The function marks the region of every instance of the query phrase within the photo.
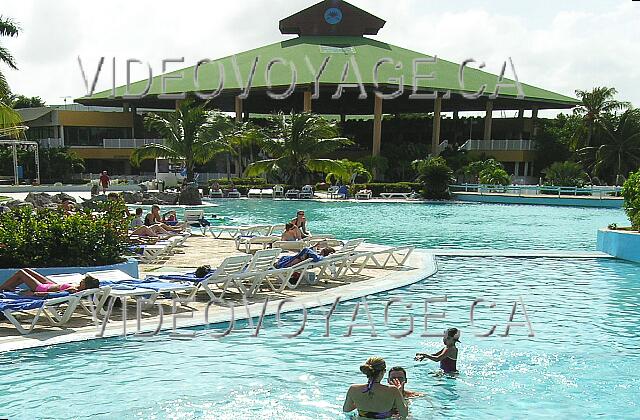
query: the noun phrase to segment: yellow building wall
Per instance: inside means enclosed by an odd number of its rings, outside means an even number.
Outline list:
[[[133,127],[133,113],[117,112],[73,111],[60,110],[58,113],[59,124],[65,126],[96,127]]]
[[[80,157],[86,159],[129,159],[134,149],[117,149],[85,147],[73,147],[72,145],[71,150],[74,152]]]

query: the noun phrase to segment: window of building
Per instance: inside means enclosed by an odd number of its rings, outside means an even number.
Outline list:
[[[103,139],[131,138],[131,128],[125,127],[83,127],[65,126],[64,129],[65,145],[70,146],[92,146],[103,147]]]

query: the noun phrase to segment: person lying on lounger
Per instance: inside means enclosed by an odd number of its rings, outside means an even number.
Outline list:
[[[298,254],[294,255],[284,256],[279,258],[275,265],[276,268],[286,268],[291,267],[304,261],[311,258],[314,262],[320,261],[325,257],[336,252],[334,249],[330,247],[323,248],[318,255],[315,251],[310,248],[304,247]]]
[[[44,295],[48,293],[61,292],[63,291],[73,293],[84,290],[98,288],[100,284],[98,280],[88,275],[77,285],[67,283],[63,284],[56,283],[48,279],[44,276],[30,269],[21,269],[15,273],[0,286],[0,291],[11,291],[23,285],[28,287],[30,294],[39,295]]]

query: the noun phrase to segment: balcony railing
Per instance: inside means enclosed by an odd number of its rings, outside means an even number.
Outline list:
[[[467,140],[460,148],[460,150],[489,150],[494,151],[498,150],[503,151],[522,151],[535,150],[535,145],[533,140]]]
[[[125,148],[135,148],[150,144],[163,144],[165,140],[161,139],[103,139],[103,148],[114,148],[118,149]]]
[[[59,148],[64,147],[64,142],[62,138],[44,138],[34,140],[38,142],[40,147],[45,148]]]

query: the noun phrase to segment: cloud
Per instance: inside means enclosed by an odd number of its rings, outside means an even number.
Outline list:
[[[40,3],[33,0],[3,0],[3,13],[21,22],[24,31],[18,39],[2,39],[2,43],[12,51],[20,67],[19,71],[3,70],[15,92],[43,97],[48,103],[61,103],[64,96],[80,97],[85,92],[76,57],[80,54],[92,74],[99,56],[117,57],[117,84],[124,84],[124,60],[135,57],[149,62],[157,75],[163,58],[185,56],[185,67],[202,58],[217,58],[281,40],[277,24],[280,19],[310,5],[312,1],[248,0],[226,3],[207,1],[182,3],[144,0],[134,2],[121,0],[82,2],[67,0]],[[620,98],[640,105],[640,70],[637,65],[640,49],[638,25],[640,21],[640,4],[624,1],[598,6],[578,1],[567,1],[542,8],[530,2],[506,3],[504,7],[489,6],[473,1],[446,4],[413,0],[375,2],[354,0],[354,4],[387,20],[387,24],[376,38],[404,47],[458,62],[470,57],[487,62],[486,70],[497,73],[506,57],[512,57],[521,81],[572,96],[575,89],[587,89],[603,85],[617,87]],[[111,83],[106,73],[101,76],[99,88],[108,89]],[[142,66],[134,75],[145,77]]]

